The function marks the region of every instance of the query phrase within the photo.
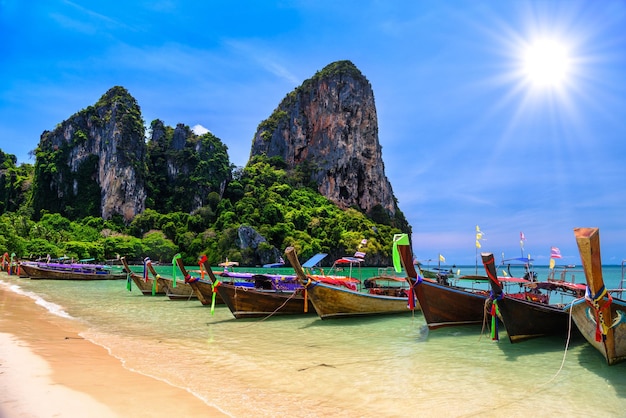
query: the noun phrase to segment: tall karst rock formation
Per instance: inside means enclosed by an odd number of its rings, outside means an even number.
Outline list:
[[[72,219],[87,216],[99,216],[108,219],[117,214],[129,221],[137,214],[144,210],[146,197],[145,184],[146,169],[145,160],[146,147],[144,133],[145,129],[138,104],[125,88],[117,86],[107,91],[94,106],[89,106],[58,125],[56,129],[42,133],[36,152],[33,204],[36,214],[40,214],[42,210],[59,213]]]
[[[371,85],[351,61],[339,61],[330,64],[286,96],[269,118],[260,124],[254,138],[250,157],[257,155],[278,156],[284,159],[288,167],[292,168],[305,163],[310,169],[311,181],[317,184],[319,192],[342,208],[356,207],[379,220],[381,216],[390,218],[399,217],[397,225],[408,228],[408,224],[399,210],[390,183],[385,174],[378,134],[377,114]]]

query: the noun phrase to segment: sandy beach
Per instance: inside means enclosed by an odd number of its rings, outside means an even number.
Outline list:
[[[13,293],[0,287],[0,418],[29,417],[154,417],[189,416],[221,417],[229,416],[209,406],[185,390],[127,369],[123,365],[120,360],[110,355],[107,350],[80,337],[80,323],[54,315],[28,297]]]

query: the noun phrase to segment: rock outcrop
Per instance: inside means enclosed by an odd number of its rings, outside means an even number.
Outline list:
[[[236,243],[241,250],[243,259],[242,260],[243,264],[252,265],[263,265],[277,262],[281,257],[281,252],[276,248],[268,243],[266,239],[253,228],[246,225],[242,225],[237,230],[237,238]]]
[[[43,209],[60,213],[71,218],[90,216],[99,216],[108,220],[114,215],[121,215],[127,222],[144,210],[146,194],[144,185],[146,170],[144,159],[146,151],[143,122],[138,104],[125,88],[117,86],[107,91],[96,104],[77,113],[57,126],[56,130],[43,132],[36,153],[34,188],[34,208],[37,214]]]
[[[350,61],[339,61],[329,65],[286,96],[269,118],[260,124],[253,140],[251,156],[262,155],[269,157],[281,157],[290,169],[302,164],[307,166],[311,182],[318,185],[318,191],[340,207],[345,208],[356,207],[368,214],[383,212],[392,219],[398,210],[391,185],[385,174],[378,134],[377,116],[373,93],[370,83]]]

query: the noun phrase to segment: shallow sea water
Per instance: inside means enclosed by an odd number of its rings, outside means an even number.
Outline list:
[[[163,296],[143,296],[135,287],[129,292],[124,281],[79,282],[25,279],[0,273],[0,284],[16,292],[25,293],[54,313],[73,318],[83,330],[82,336],[106,348],[128,368],[186,389],[213,406],[235,417],[311,417],[502,416],[626,416],[626,363],[609,367],[602,356],[583,339],[571,340],[566,352],[566,339],[543,338],[511,345],[502,329],[499,342],[492,341],[481,326],[457,327],[429,331],[420,312],[388,317],[321,320],[315,315],[236,320],[225,306],[216,307],[214,315],[196,300],[174,302]],[[606,287],[617,287],[622,274],[619,265],[605,268]],[[158,272],[166,276],[171,267]]]

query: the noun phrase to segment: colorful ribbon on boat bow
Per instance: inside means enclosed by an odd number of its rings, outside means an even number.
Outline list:
[[[211,315],[214,315],[214,311],[216,302],[217,292],[217,288],[220,284],[220,281],[217,279],[216,281],[211,283],[212,291],[211,311]],[[198,263],[200,269],[201,275],[204,275],[204,264],[207,260],[207,256],[206,255],[202,255],[199,259]],[[196,281],[200,279],[197,279],[193,281]]]
[[[144,258],[144,264],[143,277],[145,282],[147,283],[149,279],[149,274],[148,272],[151,261],[149,257]],[[157,281],[155,278],[152,283],[152,287],[151,292],[152,296],[155,296],[157,292]]]
[[[499,341],[498,324],[497,320],[499,315],[498,300],[502,300],[502,294],[501,294],[494,298],[493,293],[491,293],[490,298],[492,301],[490,312],[491,318],[491,338],[495,341]]]
[[[596,295],[592,295],[589,287],[587,286],[585,294],[585,301],[593,308],[595,317],[596,327],[595,339],[597,342],[601,342],[605,341],[608,331],[610,327],[606,324],[602,310],[609,307],[608,311],[610,315],[610,306],[613,300],[610,294],[603,285]],[[603,299],[606,295],[606,300]]]
[[[173,275],[173,281],[176,281],[177,260],[181,258],[181,254],[179,253],[172,258],[172,266],[173,272],[172,277]]]

